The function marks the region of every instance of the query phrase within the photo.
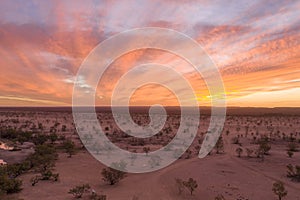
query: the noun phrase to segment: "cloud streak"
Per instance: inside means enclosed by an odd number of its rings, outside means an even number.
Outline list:
[[[247,3],[239,1],[226,2],[218,0],[212,1],[126,1],[99,1],[95,0],[85,1],[40,1],[30,0],[25,2],[11,1],[0,1],[0,87],[1,105],[44,105],[48,103],[52,105],[70,105],[72,97],[72,82],[81,64],[92,49],[103,40],[115,34],[132,28],[145,27],[149,26],[171,28],[186,34],[200,43],[216,64],[221,72],[228,97],[228,105],[261,106],[299,106],[300,95],[294,94],[292,98],[289,94],[300,86],[299,80],[300,52],[300,2],[291,0],[283,1],[255,0]],[[144,62],[158,62],[162,64],[175,64],[177,70],[183,73],[190,82],[196,93],[201,105],[209,105],[209,93],[202,78],[194,72],[192,67],[180,58],[169,53],[152,50],[139,50],[125,55],[113,62],[99,83],[97,102],[101,105],[109,104],[112,91],[118,79],[127,71],[133,67]],[[132,102],[139,105],[151,103],[155,101],[168,105],[177,105],[177,100],[167,90],[157,86],[152,85],[142,88],[133,95]],[[151,97],[151,101],[146,99],[154,90],[157,97]],[[176,84],[176,79],[170,81]]]

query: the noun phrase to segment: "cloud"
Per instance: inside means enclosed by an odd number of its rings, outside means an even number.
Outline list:
[[[300,2],[290,0],[284,1],[258,0],[246,2],[239,1],[229,2],[220,0],[210,1],[134,1],[99,1],[95,0],[85,1],[42,1],[30,0],[25,2],[21,1],[0,1],[0,97],[10,97],[0,101],[1,105],[9,104],[47,104],[47,101],[59,104],[71,104],[73,83],[78,69],[85,58],[94,47],[102,41],[116,33],[119,33],[128,29],[149,26],[171,28],[186,34],[199,42],[217,65],[223,78],[229,105],[240,105],[242,100],[244,105],[260,105],[261,99],[255,100],[256,94],[269,94],[279,95],[283,105],[291,102],[290,106],[299,106],[295,99],[289,95],[281,96],[284,92],[299,87],[299,80],[300,73],[298,69],[300,65]],[[206,96],[210,95],[202,78],[184,61],[180,58],[165,52],[146,49],[128,53],[112,63],[99,83],[98,94],[100,104],[108,104],[113,89],[116,83],[124,73],[133,67],[145,62],[155,62],[167,65],[172,65],[187,78],[203,103]],[[142,88],[133,96],[132,101],[140,105],[150,103],[148,98],[153,90],[161,96],[152,97],[151,102],[158,101],[171,105],[176,104],[175,96],[170,95],[166,89],[154,85]],[[265,98],[263,105],[280,105],[280,102]],[[177,79],[168,80],[175,85]],[[151,72],[139,72],[145,76]],[[29,99],[38,99],[29,103]],[[132,40],[132,45],[139,41]],[[250,95],[254,97],[249,102]]]

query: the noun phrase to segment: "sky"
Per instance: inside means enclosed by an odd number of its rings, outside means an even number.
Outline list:
[[[259,107],[300,107],[300,1],[290,0],[241,0],[161,1],[144,1],[56,0],[51,1],[43,0],[1,0],[0,8],[0,106],[68,106],[72,104],[72,92],[77,73],[82,63],[89,54],[98,44],[114,35],[134,28],[151,27],[169,28],[185,34],[198,42],[214,62],[222,77],[228,106]],[[95,100],[98,105],[110,105],[112,93],[117,83],[126,72],[138,65],[151,62],[174,66],[189,82],[193,89],[199,105],[210,105],[211,96],[202,77],[188,63],[178,56],[168,52],[152,49],[145,49],[126,53],[112,62],[99,82]],[[175,95],[184,95],[184,88],[177,94],[162,86],[155,84],[149,84],[141,87],[132,94],[130,101],[131,105],[150,105],[159,103],[165,105],[179,105]],[[136,71],[135,78],[154,77],[158,75],[151,71]],[[167,81],[173,85],[177,83],[176,77]]]

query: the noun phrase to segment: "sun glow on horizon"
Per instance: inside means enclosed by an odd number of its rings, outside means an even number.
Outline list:
[[[194,39],[201,45],[218,67],[223,80],[226,93],[221,95],[216,98],[226,98],[227,106],[258,107],[300,107],[300,24],[300,1],[279,1],[275,2],[263,1],[240,2],[208,1],[174,2],[170,1],[153,1],[132,3],[103,1],[71,1],[36,1],[28,0],[19,4],[13,1],[0,1],[0,106],[71,106],[73,86],[77,72],[81,64],[89,53],[96,45],[115,34],[129,29],[143,27],[156,27],[169,28],[183,33]],[[100,80],[95,101],[99,105],[110,105],[110,95],[116,82],[127,70],[143,61],[155,61],[165,64],[176,64],[176,70],[181,71],[192,86],[200,106],[209,106],[212,97],[207,90],[205,83],[197,73],[190,69],[187,63],[176,56],[158,51],[146,49],[132,52],[124,55],[111,65],[104,79]],[[136,92],[131,99],[131,105],[150,105],[158,103],[168,106],[179,105],[174,94],[159,86],[147,86]],[[137,76],[147,75],[156,77],[150,72],[140,72]],[[83,78],[81,87],[88,87]],[[171,80],[172,84],[176,84],[176,80]],[[137,42],[133,38],[132,45]]]

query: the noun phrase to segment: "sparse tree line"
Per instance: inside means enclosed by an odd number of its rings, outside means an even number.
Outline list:
[[[25,132],[19,130],[2,128],[0,130],[1,138],[15,143],[32,142],[34,145],[34,153],[28,156],[25,160],[20,163],[13,164],[9,164],[0,166],[0,195],[16,193],[22,190],[22,181],[18,178],[22,173],[32,172],[38,174],[31,178],[30,183],[34,186],[40,181],[44,181],[48,180],[57,181],[59,180],[59,173],[54,173],[55,161],[57,160],[58,156],[57,150],[66,152],[69,158],[76,153],[76,147],[74,142],[63,137],[59,137],[56,133],[52,133],[48,135],[43,134],[38,132],[29,131]],[[22,149],[15,148],[11,151],[17,151]],[[59,142],[55,144],[56,141],[60,141]]]
[[[245,149],[248,158],[251,158],[254,153],[256,157],[261,159],[263,162],[264,160],[265,155],[269,155],[269,151],[271,150],[271,146],[267,137],[264,137],[257,141],[258,146],[257,149],[254,149],[246,148],[246,151]],[[234,143],[236,140],[235,138],[233,144],[239,144],[239,148],[238,146],[235,151],[236,151],[238,157],[242,157],[241,156],[244,151],[244,148],[242,148],[242,144],[240,142],[236,143]]]
[[[287,197],[288,192],[285,188],[284,183],[280,181],[277,181],[273,183],[272,190],[274,194],[278,197],[278,200],[282,200],[286,195]],[[215,200],[226,200],[224,196],[220,194],[215,197]]]
[[[114,185],[126,177],[126,172],[124,172],[126,169],[126,165],[128,165],[124,162],[122,161],[120,162],[115,162],[111,164],[111,167],[104,168],[101,173],[102,176],[102,180],[109,185]],[[106,200],[107,196],[103,194],[98,194],[92,189],[91,188],[89,184],[81,184],[83,185],[78,185],[70,189],[68,193],[73,195],[73,197],[78,199],[83,197],[83,195],[88,195],[89,200]]]
[[[74,197],[78,199],[83,197],[83,195],[89,195],[89,199],[92,200],[106,200],[107,198],[107,196],[103,194],[98,194],[92,189],[91,188],[89,184],[83,184],[81,185],[75,186],[74,188],[70,189],[68,193],[73,195]]]

